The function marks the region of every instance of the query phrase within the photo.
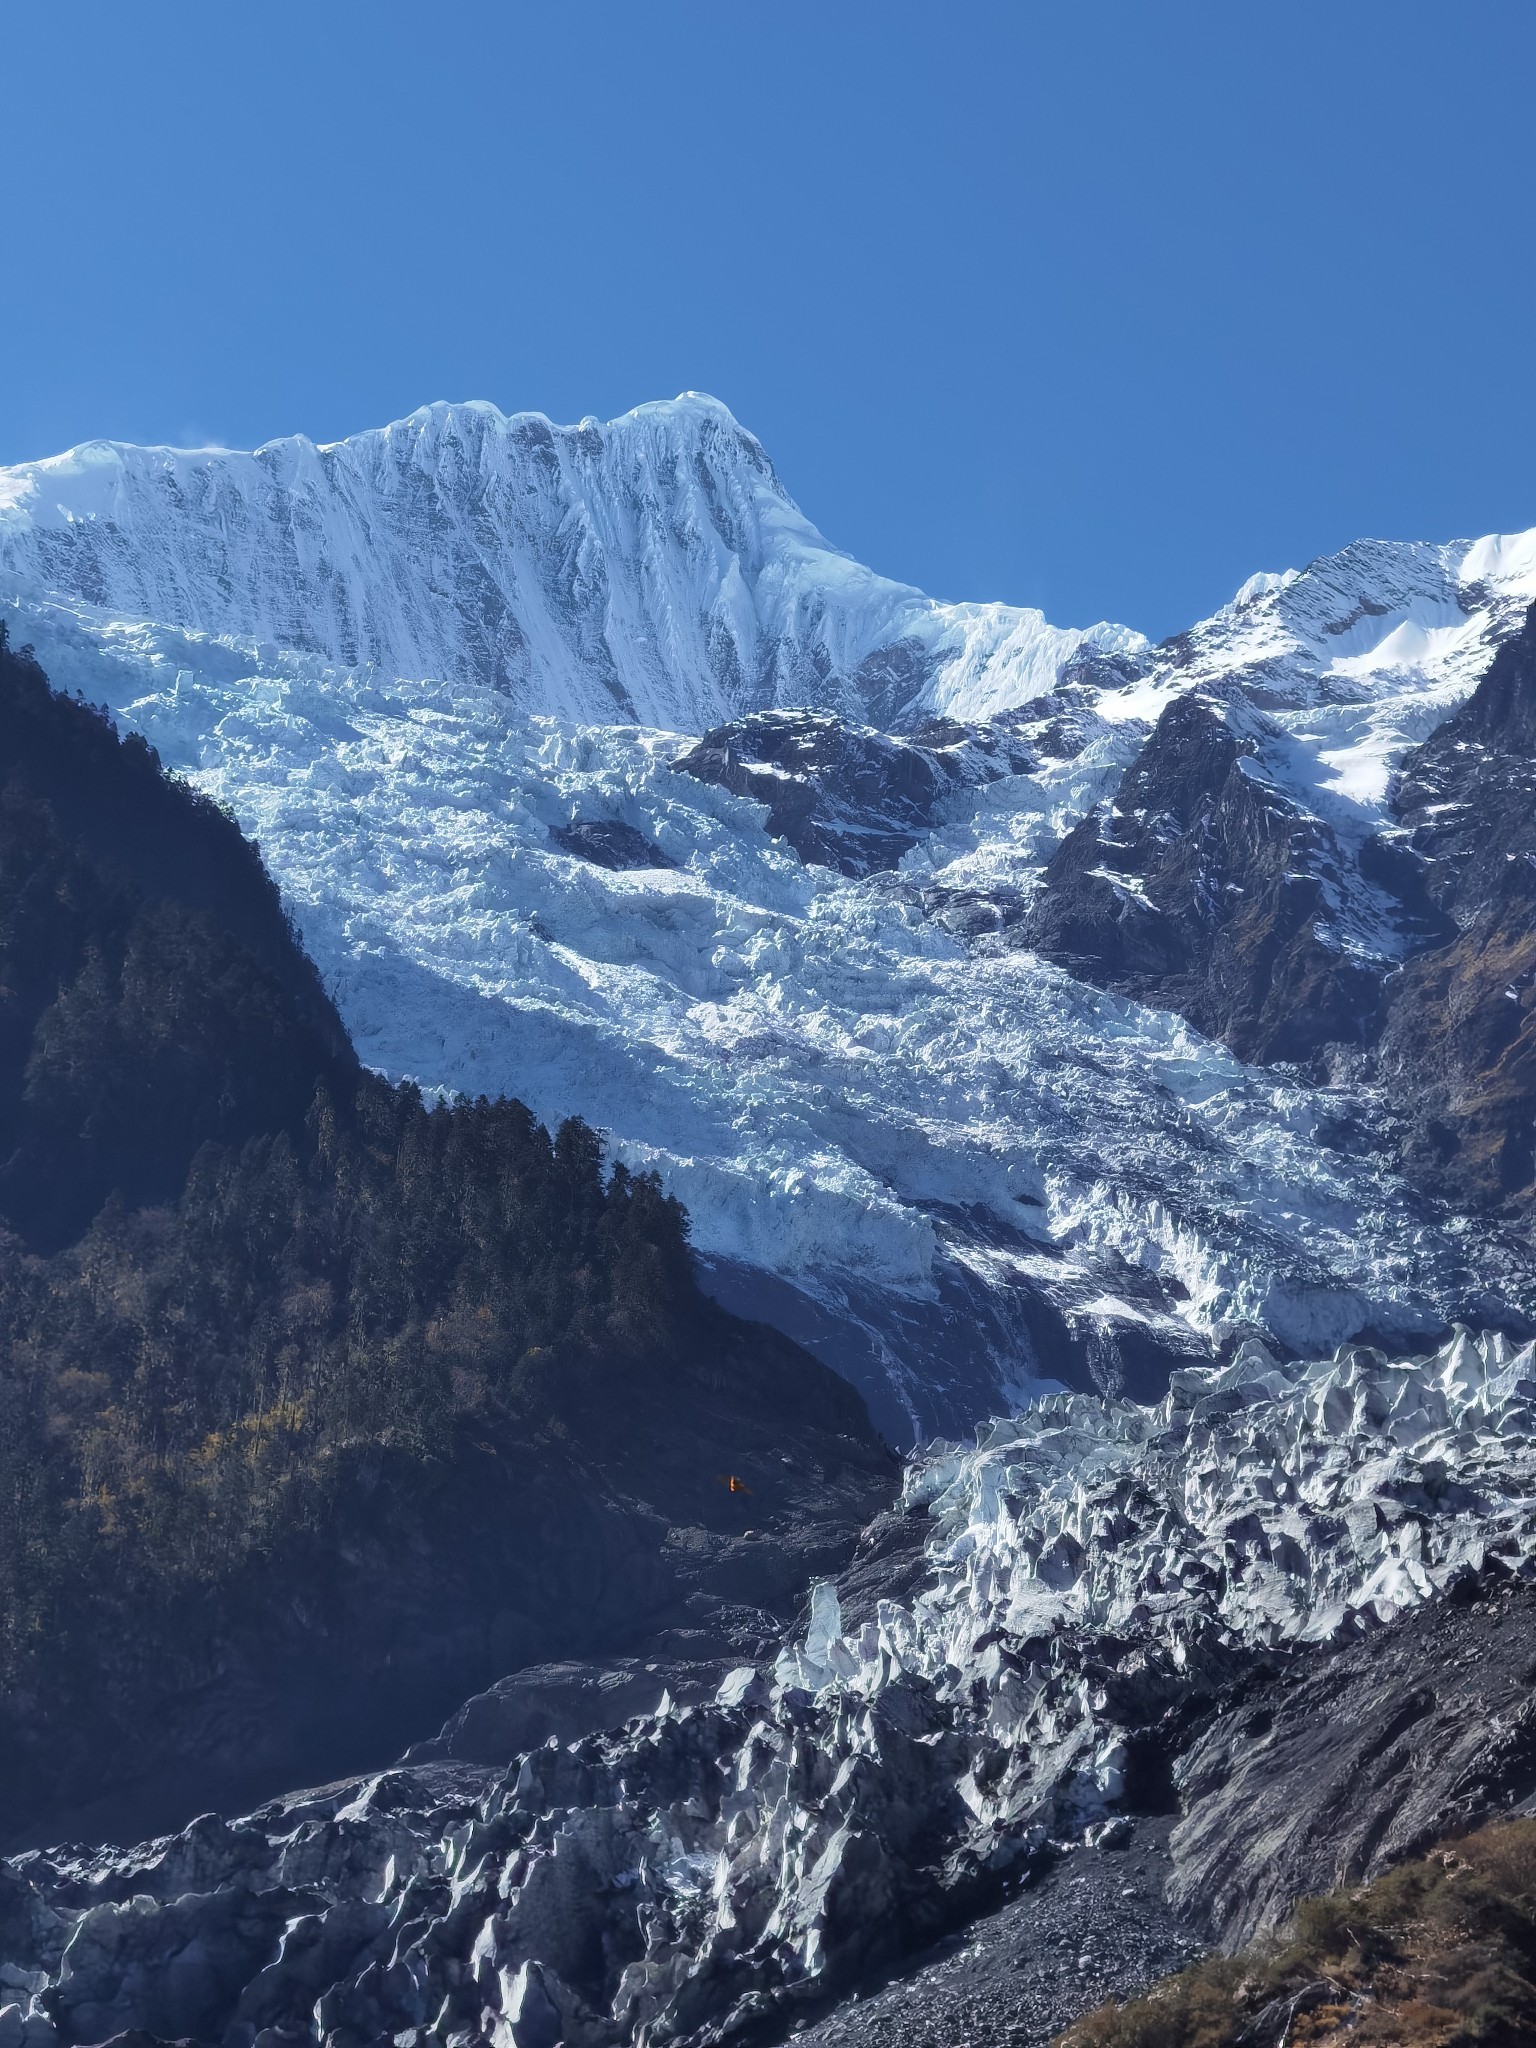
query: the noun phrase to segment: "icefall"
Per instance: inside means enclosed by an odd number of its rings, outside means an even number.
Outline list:
[[[429,1767],[280,1803],[232,1825],[205,1817],[175,1838],[131,1851],[57,1851],[0,1865],[0,1904],[15,1947],[5,2036],[33,2048],[140,2027],[248,2048],[406,2036],[424,2047],[483,2039],[525,2048],[711,2043],[846,1989],[869,1964],[913,1949],[1056,1840],[1099,1839],[1116,1816],[1147,1729],[1263,1652],[1340,1639],[1446,1593],[1460,1574],[1536,1572],[1536,1351],[1464,1332],[1430,1360],[1399,1360],[1356,1346],[1325,1362],[1287,1367],[1253,1344],[1225,1368],[1182,1373],[1158,1406],[1053,1398],[912,1464],[904,1507],[931,1525],[922,1589],[848,1632],[833,1587],[813,1595],[809,1629],[768,1668],[741,1667],[710,1706],[659,1710],[616,1731],[530,1752],[479,1797]]]

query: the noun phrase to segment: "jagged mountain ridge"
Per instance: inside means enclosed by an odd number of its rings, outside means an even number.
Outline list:
[[[8,470],[0,482],[0,569],[24,589],[62,592],[113,614],[391,675],[480,684],[504,692],[519,711],[699,731],[732,715],[776,705],[814,705],[897,723],[922,710],[974,711],[1001,686],[1013,697],[1048,688],[1077,649],[1134,650],[1141,637],[1109,626],[1084,634],[1050,627],[1038,612],[1001,606],[945,606],[874,574],[830,546],[790,500],[760,445],[715,400],[691,393],[608,422],[558,428],[539,414],[504,415],[489,404],[431,405],[385,428],[321,447],[295,436],[248,453],[91,443],[60,457]]]
[[[1521,1328],[1530,1309],[1520,1256],[1457,1234],[1436,1199],[1402,1186],[1370,1091],[1305,1086],[1283,1064],[1351,1024],[1351,1006],[1423,939],[1370,857],[1394,826],[1388,791],[1395,764],[1463,700],[1536,591],[1536,535],[1441,546],[1364,542],[1295,574],[1256,577],[1216,616],[1157,649],[1119,629],[1054,639],[1034,614],[935,605],[830,551],[787,500],[758,448],[713,401],[690,399],[559,432],[483,408],[437,408],[330,450],[233,456],[100,448],[7,474],[0,559],[18,587],[11,614],[62,681],[108,701],[257,835],[368,1059],[431,1086],[523,1093],[546,1118],[581,1109],[684,1198],[724,1299],[777,1321],[857,1380],[897,1434],[968,1425],[1038,1374],[1152,1389],[1172,1363],[1248,1323],[1303,1351],[1367,1330],[1426,1340],[1454,1314]],[[1052,898],[1051,865],[1191,703],[1220,735],[1242,818],[1280,818],[1270,880],[1296,926],[1289,951],[1260,912],[1255,1033],[1160,982],[1125,986],[1051,941],[1034,911]],[[533,653],[514,677],[487,652],[485,575]],[[1118,916],[1136,888],[1089,847],[1084,878]],[[1234,1062],[1168,1012],[1282,1066],[1277,1074]],[[1312,1042],[1298,1034],[1297,982],[1322,990]],[[374,667],[337,666],[373,632]],[[1222,993],[1202,955],[1195,994]],[[1148,1005],[1086,990],[1084,973]]]

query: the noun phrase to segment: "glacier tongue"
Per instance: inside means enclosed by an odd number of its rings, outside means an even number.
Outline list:
[[[1184,1372],[1158,1407],[1062,1396],[990,1427],[971,1447],[940,1446],[910,1467],[906,1506],[931,1526],[920,1588],[847,1631],[835,1588],[816,1590],[806,1632],[769,1667],[733,1672],[712,1706],[658,1709],[616,1731],[526,1753],[483,1795],[432,1766],[279,1802],[233,1825],[205,1816],[178,1835],[131,1851],[62,1849],[0,1865],[0,1908],[11,1931],[11,2036],[45,2047],[138,2026],[232,2044],[412,2037],[421,2042],[706,2044],[849,1989],[865,1966],[909,1954],[1051,1844],[1124,1832],[1138,1744],[1274,1649],[1349,1640],[1469,1579],[1536,1573],[1536,1352],[1461,1332],[1431,1360],[1399,1361],[1361,1347],[1292,1367],[1250,1342],[1225,1369]]]
[[[1253,1339],[1225,1367],[1181,1369],[1156,1407],[1077,1394],[1045,1396],[1022,1414],[987,1424],[970,1447],[936,1443],[908,1467],[903,1500],[931,1520],[930,1581],[909,1612],[895,1609],[851,1638],[839,1634],[835,1597],[823,1595],[805,1642],[780,1655],[778,1681],[819,1690],[844,1684],[875,1690],[901,1668],[943,1685],[974,1664],[979,1640],[998,1628],[1017,1643],[1080,1631],[1163,1639],[1182,1663],[1204,1642],[1268,1646],[1327,1641],[1397,1617],[1497,1557],[1505,1570],[1536,1570],[1536,1347],[1462,1329],[1430,1357],[1396,1360],[1369,1346],[1343,1346],[1332,1359],[1285,1365]]]

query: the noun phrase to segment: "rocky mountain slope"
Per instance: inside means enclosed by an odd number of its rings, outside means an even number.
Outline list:
[[[1427,1858],[1405,1864],[1367,1885],[1355,1884],[1300,1902],[1284,1934],[1235,1956],[1203,1961],[1119,2009],[1106,2004],[1065,2035],[1063,2048],[1235,2048],[1239,2044],[1301,2040],[1326,2048],[1362,2039],[1405,2043],[1454,2042],[1475,2048],[1525,2048],[1536,2039],[1536,1825],[1527,1820],[1490,1825],[1443,1844]]]
[[[1409,959],[1393,989],[1381,1048],[1382,1075],[1407,1124],[1406,1158],[1420,1177],[1451,1189],[1464,1203],[1526,1210],[1536,1190],[1536,1065],[1533,1061],[1533,862],[1536,858],[1536,613],[1534,607],[1522,634],[1501,649],[1466,705],[1407,756],[1392,797],[1397,835],[1421,866],[1424,892],[1444,925],[1443,941]]]
[[[1088,812],[1054,852],[1019,937],[1099,984],[1179,1012],[1247,1058],[1330,1065],[1365,1051],[1404,1127],[1396,1144],[1410,1174],[1465,1206],[1523,1211],[1531,1196],[1533,1084],[1526,1030],[1531,900],[1533,742],[1536,738],[1536,605],[1461,707],[1400,758],[1375,831],[1348,856],[1340,840],[1265,771],[1263,731],[1194,694],[1172,702],[1109,803]],[[1374,890],[1386,944],[1351,944],[1341,938],[1340,905]]]
[[[944,606],[876,578],[827,546],[789,501],[758,446],[715,402],[691,398],[571,430],[481,407],[440,407],[326,450],[284,442],[250,455],[93,447],[5,474],[0,594],[62,680],[108,702],[257,836],[366,1061],[434,1088],[520,1090],[545,1120],[581,1110],[688,1204],[710,1282],[725,1302],[774,1321],[860,1384],[893,1438],[970,1425],[1036,1378],[1154,1390],[1170,1367],[1253,1327],[1302,1352],[1363,1333],[1430,1342],[1458,1315],[1522,1331],[1534,1307],[1520,1243],[1480,1234],[1474,1260],[1457,1215],[1488,1181],[1433,1170],[1462,1140],[1410,1134],[1371,1061],[1409,1073],[1404,1033],[1381,1039],[1390,985],[1448,926],[1391,804],[1400,762],[1465,700],[1536,594],[1533,536],[1444,545],[1362,543],[1299,573],[1256,577],[1215,617],[1157,648],[1118,628],[1066,635],[1003,607]]]

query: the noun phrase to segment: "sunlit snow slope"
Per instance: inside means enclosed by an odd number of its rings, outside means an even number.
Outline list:
[[[1050,627],[1038,613],[995,606],[946,606],[877,576],[830,546],[788,498],[760,445],[713,399],[692,393],[603,424],[558,428],[538,414],[506,416],[489,404],[432,405],[389,427],[321,448],[295,436],[250,453],[142,448],[99,441],[0,478],[0,562],[21,588],[62,590],[122,616],[309,653],[331,664],[498,689],[516,710],[698,730],[735,712],[776,704],[878,711],[888,723],[928,704],[964,714],[1049,687],[1077,647],[1137,647],[1140,636],[1107,626],[1086,635]]]
[[[1459,702],[1536,589],[1536,536],[1442,547],[1364,543],[1294,576],[1257,578],[1215,618],[1157,649],[1123,628],[1059,631],[1031,611],[936,604],[831,549],[790,502],[758,444],[714,401],[694,396],[570,430],[484,406],[438,407],[329,449],[291,440],[248,454],[96,445],[0,475],[0,603],[58,683],[109,702],[256,834],[369,1060],[434,1086],[520,1093],[543,1115],[586,1114],[630,1160],[654,1164],[692,1209],[696,1239],[728,1299],[778,1320],[859,1379],[894,1432],[960,1427],[1035,1375],[1148,1382],[1226,1325],[1255,1324],[1309,1353],[1369,1329],[1411,1338],[1455,1313],[1499,1315],[1485,1243],[1472,1248],[1340,1131],[1358,1106],[1240,1063],[1175,1019],[1089,988],[1008,941],[1045,858],[1088,805],[1111,793],[1164,707],[1194,689],[1259,738],[1255,768],[1356,843],[1379,826],[1391,764]],[[796,704],[937,745],[959,762],[896,865],[860,877],[798,859],[759,802],[674,767],[706,727]],[[1390,953],[1394,938],[1365,887],[1339,910],[1340,942]],[[860,788],[835,797],[857,830]]]

